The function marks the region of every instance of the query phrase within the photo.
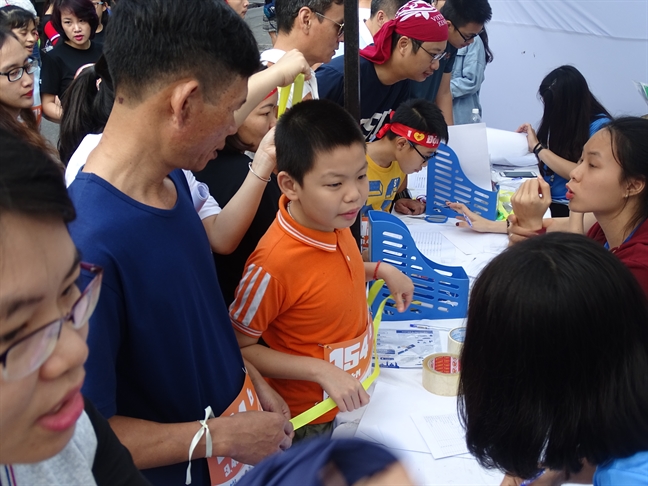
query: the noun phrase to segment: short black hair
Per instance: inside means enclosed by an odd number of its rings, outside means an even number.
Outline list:
[[[34,27],[36,19],[30,12],[20,7],[12,5],[8,5],[0,8],[0,28],[4,28],[9,30],[26,28],[29,24],[29,22],[34,22]]]
[[[462,352],[458,408],[466,433],[467,448],[483,466],[502,470],[520,477],[532,477],[540,466],[570,472],[580,471],[583,459],[596,466],[648,449],[648,305],[645,294],[630,271],[616,256],[586,236],[566,233],[549,233],[514,245],[491,261],[476,280],[470,295],[465,342]]]
[[[103,52],[107,61],[116,92],[121,91],[140,100],[147,90],[173,81],[186,76],[193,76],[200,82],[208,96],[219,93],[227,87],[236,76],[249,77],[258,69],[259,55],[257,44],[249,27],[225,2],[213,0],[129,0],[116,3],[107,28]]]
[[[328,100],[308,100],[299,103],[293,107],[280,118],[276,127],[275,140],[277,163],[277,170],[287,172],[299,185],[303,184],[303,178],[313,167],[318,153],[329,152],[339,147],[349,147],[355,144],[360,144],[365,148],[365,140],[358,122],[343,108]]]
[[[410,0],[372,0],[370,8],[370,18],[373,18],[381,9],[389,18],[394,18],[397,12],[403,5]]]
[[[401,104],[395,111],[391,119],[391,123],[399,123],[409,127],[420,131],[437,135],[441,141],[447,142],[449,137],[447,124],[440,109],[433,103],[424,99],[411,99]],[[389,130],[386,136],[389,139],[393,139],[399,136]]]
[[[66,35],[62,25],[62,20],[61,16],[63,11],[70,11],[78,18],[87,22],[91,29],[90,40],[95,37],[96,30],[99,24],[99,20],[94,6],[90,0],[55,0],[51,20],[52,24],[61,37],[65,41],[70,40]]]
[[[483,25],[490,21],[492,16],[492,10],[488,0],[447,0],[440,10],[441,14],[457,28],[461,28],[469,23],[474,23]]]
[[[275,0],[275,8],[277,27],[278,32],[290,33],[292,29],[295,19],[302,7],[309,7],[313,12],[317,12],[324,15],[329,8],[334,4],[338,5],[343,4],[343,0]],[[322,22],[322,19],[318,17],[319,21]]]
[[[38,148],[16,137],[14,133],[0,129],[0,153],[2,153],[2,162],[0,166],[0,217],[7,213],[17,213],[36,218],[53,217],[59,219],[65,223],[71,222],[76,216],[73,204],[69,197],[60,165],[49,156]]]

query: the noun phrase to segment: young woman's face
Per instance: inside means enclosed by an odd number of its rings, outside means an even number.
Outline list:
[[[84,50],[90,47],[90,42],[91,29],[90,25],[87,21],[80,19],[71,11],[61,11],[61,22],[64,32],[68,39],[66,43],[72,47]]]
[[[270,129],[275,126],[277,121],[276,114],[276,105],[278,97],[276,93],[261,102],[246,119],[237,132],[240,139],[243,143],[253,146],[249,151],[256,152],[261,141]]]
[[[249,0],[227,0],[228,5],[243,19],[246,15],[249,4]]]
[[[70,322],[63,323],[52,352],[39,368],[23,377],[19,377],[19,370],[28,370],[31,362],[36,362],[39,356],[45,356],[43,341],[23,341],[31,344],[14,347],[8,359],[3,354],[22,338],[67,314],[80,295],[75,283],[79,273],[78,253],[63,222],[52,218],[34,218],[15,213],[6,213],[0,217],[0,355],[5,358],[0,374],[0,429],[2,433],[0,444],[0,463],[30,463],[44,460],[60,452],[73,436],[76,422],[84,407],[80,391],[85,375],[83,366],[88,354],[86,340],[88,325],[75,331]]]
[[[622,176],[622,168],[616,160],[612,149],[611,136],[609,130],[603,129],[598,132],[585,144],[581,158],[576,167],[570,172],[570,180],[567,185],[568,190],[567,195],[570,209],[579,212],[593,212],[600,215],[606,214],[613,215],[618,215],[627,202],[627,183],[621,180]]]
[[[102,25],[101,19],[104,12],[106,11],[107,7],[106,3],[104,1],[94,0],[93,0],[93,4],[95,8],[97,15],[99,19],[99,25]]]
[[[34,21],[30,21],[26,26],[19,28],[12,29],[12,31],[16,36],[25,49],[28,55],[32,55],[34,46],[38,39],[38,33]]]
[[[0,75],[0,103],[17,117],[20,110],[30,108],[33,104],[33,74],[29,74],[24,70],[22,77],[16,81],[10,82],[7,75]],[[20,42],[13,38],[7,38],[4,44],[0,50],[0,72],[7,73],[15,69],[25,66],[29,60],[29,56]]]

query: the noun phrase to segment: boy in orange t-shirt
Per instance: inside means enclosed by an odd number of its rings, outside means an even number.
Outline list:
[[[230,310],[230,315],[243,356],[255,366],[287,402],[293,416],[303,412],[330,395],[341,411],[350,411],[368,404],[370,398],[359,381],[370,372],[373,341],[373,332],[366,303],[366,281],[383,278],[395,299],[398,311],[404,311],[412,300],[413,285],[410,279],[396,268],[384,263],[364,263],[349,228],[366,202],[368,192],[367,167],[364,138],[357,123],[345,110],[328,100],[302,101],[281,118],[277,126],[275,140],[277,153],[278,183],[283,193],[277,218],[250,257]],[[331,430],[337,408],[295,432],[297,440],[311,434],[313,427],[319,432]],[[257,344],[261,336],[267,346]]]

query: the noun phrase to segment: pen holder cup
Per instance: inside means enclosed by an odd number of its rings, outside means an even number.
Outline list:
[[[417,248],[407,227],[400,219],[388,213],[373,210],[368,212],[369,228],[369,251],[370,261],[381,261],[393,265],[411,278],[414,284],[414,301],[404,313],[398,313],[392,300],[388,301],[384,309],[383,319],[388,321],[403,320],[438,319],[464,318],[466,316],[469,287],[469,279],[463,268],[440,265],[422,255]],[[379,303],[390,293],[385,285],[371,307],[375,316]]]
[[[472,211],[489,220],[496,220],[497,214],[497,190],[493,191],[484,190],[471,182],[462,171],[457,155],[451,148],[444,144],[439,145],[436,157],[430,160],[427,170],[427,200],[426,211],[427,215],[441,214],[451,217],[458,215],[455,211],[447,207],[446,202],[459,202],[464,204]]]

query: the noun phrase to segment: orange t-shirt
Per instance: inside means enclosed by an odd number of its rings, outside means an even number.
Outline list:
[[[360,252],[349,229],[321,232],[300,225],[286,212],[287,198],[282,195],[277,217],[247,261],[245,272],[236,292],[236,297],[230,308],[230,315],[234,328],[247,336],[257,338],[262,337],[270,348],[288,354],[324,359],[324,345],[344,342],[358,337],[367,330],[368,312],[366,301],[365,270]],[[303,380],[268,379],[269,384],[287,401],[293,418],[323,400],[323,390],[317,383]],[[312,422],[321,423],[332,421],[337,412],[337,408]]]

